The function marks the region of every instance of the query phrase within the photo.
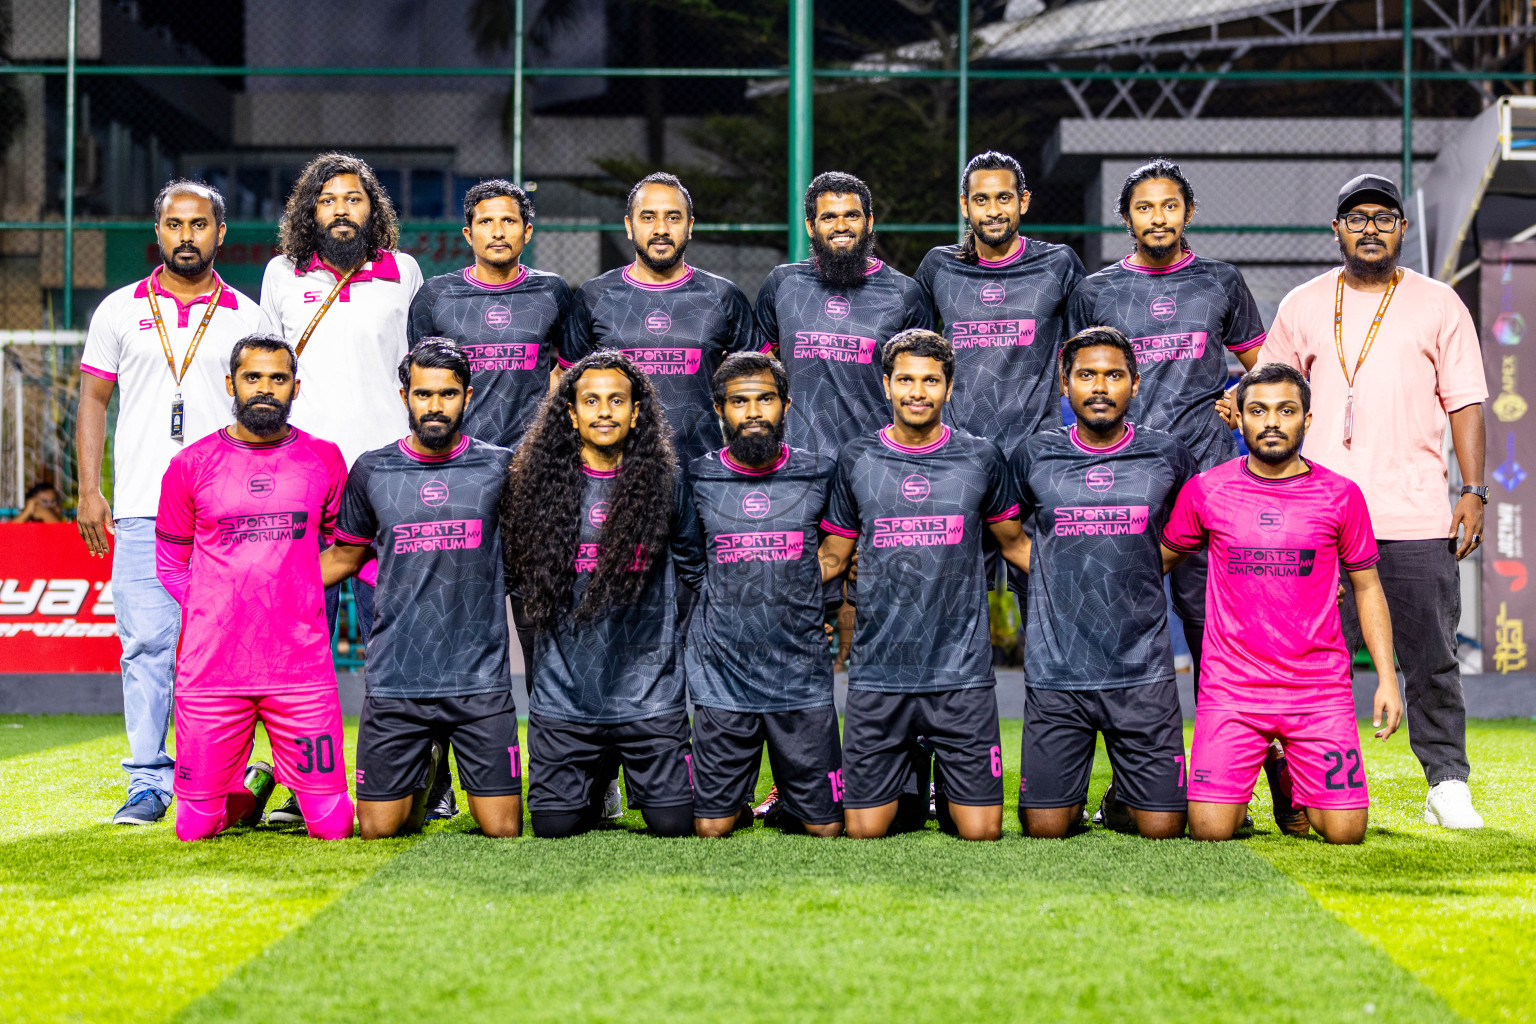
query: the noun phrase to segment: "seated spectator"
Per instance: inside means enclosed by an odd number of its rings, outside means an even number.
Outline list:
[[[52,483],[45,481],[35,483],[25,492],[23,509],[9,522],[16,523],[61,523],[66,521],[62,509],[60,493]]]

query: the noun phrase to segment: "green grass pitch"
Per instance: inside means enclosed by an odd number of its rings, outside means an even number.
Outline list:
[[[177,843],[171,824],[135,829],[105,824],[121,797],[122,720],[114,718],[0,716],[0,1022],[305,1021],[967,1021],[1536,1021],[1536,721],[1471,723],[1474,795],[1490,826],[1478,834],[1454,834],[1422,824],[1423,781],[1403,735],[1366,747],[1374,820],[1365,846],[1350,850],[1276,836],[1263,789],[1255,798],[1256,833],[1233,844],[1154,843],[1097,831],[1063,841],[1023,840],[1009,804],[1002,843],[970,846],[933,832],[873,842],[785,837],[760,828],[719,841],[650,839],[632,814],[621,828],[570,840],[485,840],[464,814],[413,839],[321,844],[272,829],[240,830],[191,847]],[[1018,721],[1003,725],[1009,795],[1017,789]],[[1092,801],[1108,780],[1101,755]]]

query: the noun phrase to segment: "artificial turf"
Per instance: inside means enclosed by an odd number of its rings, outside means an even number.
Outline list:
[[[1525,800],[1536,772],[1536,722],[1471,724],[1474,793],[1490,827],[1477,834],[1451,834],[1422,824],[1423,782],[1403,737],[1368,747],[1374,825],[1364,848],[1342,850],[1275,835],[1261,792],[1254,836],[1234,844],[1152,843],[1098,831],[1063,841],[1023,840],[1009,806],[1002,843],[970,846],[933,832],[866,843],[782,836],[759,827],[725,840],[653,840],[626,814],[626,827],[569,840],[489,840],[474,833],[467,814],[410,839],[322,844],[270,829],[241,830],[192,847],[177,843],[169,823],[138,830],[104,824],[121,795],[121,719],[0,717],[0,1021],[721,1020],[1138,1020],[1536,1020],[1536,827]],[[1017,764],[1018,722],[1004,722],[1005,763]]]

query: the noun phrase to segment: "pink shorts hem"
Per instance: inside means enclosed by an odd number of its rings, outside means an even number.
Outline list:
[[[1284,746],[1293,784],[1293,801],[1299,806],[1332,810],[1364,809],[1370,805],[1358,728],[1351,709],[1281,713],[1259,713],[1201,706],[1197,711],[1191,751],[1188,800],[1201,803],[1246,804],[1251,800],[1270,740],[1279,739]]]

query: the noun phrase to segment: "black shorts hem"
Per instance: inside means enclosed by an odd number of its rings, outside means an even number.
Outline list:
[[[371,794],[367,796],[358,796],[355,802],[360,803],[366,802],[371,803],[383,803],[396,801],[414,796],[417,790],[411,789],[395,795],[377,796]]]
[[[1000,794],[998,798],[995,802],[980,803],[955,799],[945,794],[940,794],[946,801],[960,806],[975,807],[985,807],[998,806],[1004,803],[1004,794]]]
[[[843,804],[845,810],[860,810],[877,808],[889,804],[898,802],[902,793],[898,790],[896,794],[885,800],[878,800],[870,802],[856,801],[851,801],[845,798]]]
[[[1086,794],[1083,799],[1070,804],[1048,803],[1038,803],[1023,799],[1018,800],[1018,808],[1029,810],[1066,810],[1079,805],[1086,806],[1087,800]]]
[[[467,795],[482,798],[492,798],[510,796],[524,797],[524,792],[523,787],[519,786],[515,788],[508,788],[503,791],[499,791],[465,790]]]
[[[1188,800],[1177,806],[1142,806],[1134,805],[1124,801],[1120,801],[1125,806],[1137,811],[1152,813],[1187,813]]]

